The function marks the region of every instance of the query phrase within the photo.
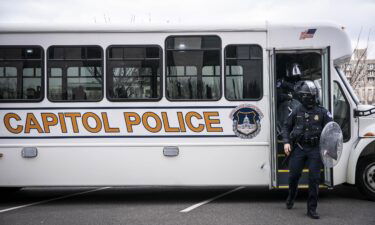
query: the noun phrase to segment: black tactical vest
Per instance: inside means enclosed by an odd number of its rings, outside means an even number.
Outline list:
[[[314,145],[318,143],[323,127],[323,110],[319,107],[315,107],[309,111],[303,107],[299,107],[299,108],[296,114],[296,118],[293,130],[291,133],[291,138],[298,141],[309,143],[309,142]]]

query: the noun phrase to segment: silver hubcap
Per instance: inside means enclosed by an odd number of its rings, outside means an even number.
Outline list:
[[[364,180],[367,187],[367,188],[373,192],[375,192],[375,162],[367,166],[364,172]]]

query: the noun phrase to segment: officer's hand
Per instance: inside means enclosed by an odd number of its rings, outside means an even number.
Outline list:
[[[284,144],[284,151],[286,155],[289,155],[291,151],[291,147],[289,143],[285,143],[287,144]]]

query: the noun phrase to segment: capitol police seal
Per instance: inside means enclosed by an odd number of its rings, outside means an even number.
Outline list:
[[[254,137],[259,133],[261,129],[261,125],[260,122],[263,117],[263,113],[259,110],[259,108],[253,105],[249,104],[244,104],[239,106],[232,110],[230,117],[233,121],[233,130],[235,134],[239,137],[243,139],[249,139]]]

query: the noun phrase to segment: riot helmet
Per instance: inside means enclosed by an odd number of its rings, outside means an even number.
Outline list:
[[[298,81],[295,85],[295,91],[298,97],[298,98],[302,105],[309,109],[313,108],[317,103],[318,101],[319,95],[319,91],[313,81],[309,80],[305,80],[303,81]]]
[[[287,65],[286,68],[286,78],[292,80],[300,80],[302,74],[301,71],[301,66],[297,63],[292,63],[294,64]]]

